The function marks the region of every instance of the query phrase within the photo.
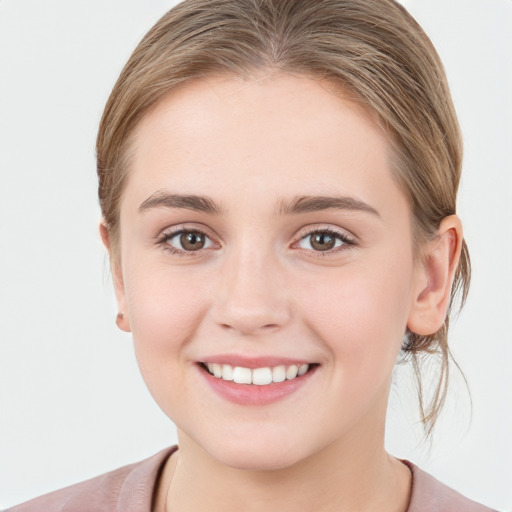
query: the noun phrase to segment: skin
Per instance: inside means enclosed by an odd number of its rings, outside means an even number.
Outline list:
[[[423,246],[421,261],[413,252],[410,207],[390,168],[390,144],[374,119],[325,82],[282,74],[273,74],[251,81],[214,76],[176,88],[141,120],[133,140],[131,166],[121,205],[119,257],[112,264],[122,329],[132,332],[138,363],[147,386],[160,407],[177,424],[180,450],[168,461],[158,487],[156,510],[235,510],[361,510],[405,511],[410,500],[411,477],[407,467],[384,451],[385,416],[392,372],[407,327],[421,334],[433,333],[442,325],[463,233],[456,216],[445,218],[436,239]],[[265,406],[237,405],[222,398],[205,384],[197,363],[217,354],[298,358],[319,364],[305,385],[287,397]],[[159,204],[140,209],[151,198],[161,198],[163,193],[207,196],[223,211],[219,214]],[[350,207],[282,214],[280,206],[302,196],[350,197]],[[162,242],[162,234],[181,228],[203,231],[208,237],[203,249],[186,252],[177,237]],[[338,240],[335,248],[322,252],[311,245],[311,232],[332,230],[351,241]],[[109,248],[108,231],[101,226],[103,240]]]

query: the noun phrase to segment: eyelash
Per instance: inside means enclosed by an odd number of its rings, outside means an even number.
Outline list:
[[[293,246],[297,245],[303,240],[316,234],[327,234],[342,242],[342,245],[332,249],[324,251],[307,250],[315,256],[324,258],[348,249],[351,246],[356,246],[357,244],[355,240],[345,233],[336,230],[331,227],[327,228],[319,228],[302,232],[299,236],[297,242],[294,242]],[[211,237],[203,230],[195,228],[187,228],[183,226],[173,231],[168,231],[163,233],[158,237],[157,244],[161,246],[164,251],[179,257],[190,257],[196,255],[204,250],[208,251],[210,249],[202,249],[195,251],[185,251],[172,246],[168,241],[184,233],[196,233],[202,235],[211,241]]]
[[[340,246],[324,251],[307,250],[315,257],[324,258],[335,255],[352,247],[357,245],[356,240],[348,235],[347,233],[339,231],[331,227],[327,227],[323,228],[318,228],[311,230],[306,230],[300,233],[299,236],[298,241],[292,245],[296,246],[303,240],[316,234],[326,234],[342,242]]]
[[[200,229],[194,228],[186,228],[185,226],[181,226],[181,227],[173,231],[164,232],[158,237],[157,244],[161,246],[164,251],[178,257],[188,257],[196,255],[204,249],[196,251],[185,251],[174,247],[168,243],[169,240],[184,233],[196,233],[204,236],[211,241],[211,237],[204,231]]]

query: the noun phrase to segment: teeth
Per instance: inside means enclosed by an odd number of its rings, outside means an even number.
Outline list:
[[[273,381],[272,374],[272,370],[267,367],[265,368],[260,368],[252,370],[252,383],[256,385],[265,385],[269,384]]]
[[[235,367],[233,370],[233,379],[235,383],[244,384],[251,384],[252,382],[252,373],[250,369],[241,367]]]
[[[222,377],[223,372],[222,367],[220,364],[214,363],[213,366],[213,373],[215,377],[220,378]]]
[[[286,379],[289,380],[290,380],[296,377],[298,372],[298,366],[296,365],[291,365],[293,366],[289,366],[286,370]]]
[[[281,365],[274,367],[265,367],[252,370],[244,367],[233,367],[227,364],[207,363],[206,366],[210,374],[227,381],[233,381],[239,384],[252,384],[261,386],[293,379],[303,375],[309,370],[310,364],[294,365],[287,366]]]
[[[221,377],[223,380],[227,380],[229,381],[234,380],[233,369],[230,365],[224,364],[222,367],[222,373]]]
[[[285,366],[277,366],[272,369],[272,381],[275,382],[282,382],[286,380],[286,370]]]
[[[298,376],[302,376],[303,375],[307,372],[309,366],[306,364],[302,364],[304,365],[300,365],[298,369]]]

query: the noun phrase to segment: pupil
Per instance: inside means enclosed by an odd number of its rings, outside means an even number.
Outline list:
[[[200,233],[196,232],[189,232],[187,233],[182,233],[180,239],[182,247],[186,250],[196,250],[201,249],[204,245],[205,240],[204,239],[204,235]]]
[[[311,246],[320,251],[325,251],[333,248],[335,244],[335,240],[334,237],[327,233],[317,233],[312,236]]]

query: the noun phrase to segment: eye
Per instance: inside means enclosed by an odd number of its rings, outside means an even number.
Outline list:
[[[311,250],[317,252],[325,252],[334,250],[345,245],[355,245],[355,242],[346,235],[329,229],[324,229],[311,232],[301,238],[298,243],[298,246],[303,249]]]
[[[168,250],[172,253],[192,253],[213,247],[214,245],[213,241],[202,231],[184,228],[174,231],[163,233],[158,242],[163,246],[164,250]]]

